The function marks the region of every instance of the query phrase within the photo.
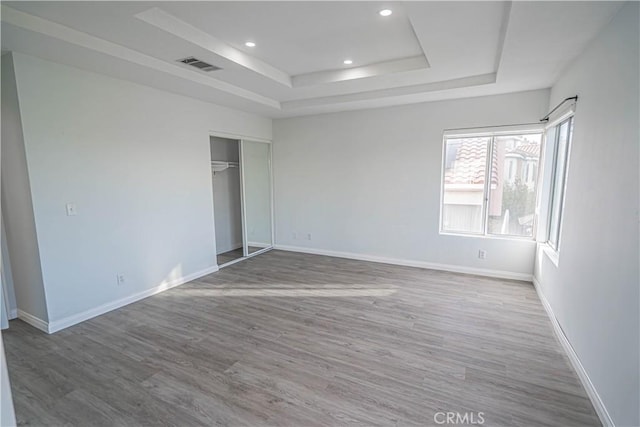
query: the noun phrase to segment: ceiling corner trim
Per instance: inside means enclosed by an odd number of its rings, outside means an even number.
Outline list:
[[[71,28],[11,8],[5,5],[0,5],[1,13],[1,21],[14,26],[104,54],[139,65],[153,69],[221,91],[274,109],[281,110],[280,102],[226,82],[189,70],[128,48]]]
[[[429,65],[425,56],[420,55],[418,56],[376,63],[352,68],[335,70],[329,70],[296,75],[292,77],[293,86],[298,87],[343,81],[378,76],[400,72],[410,71],[424,69],[428,69]]]
[[[411,13],[407,13],[407,18],[413,35],[418,44],[419,45],[422,52],[425,60],[427,64],[426,66],[427,68],[431,68],[431,64],[427,56],[426,51],[421,39],[418,35],[415,28],[415,25],[411,17]]]
[[[495,72],[499,74],[500,67],[502,60],[503,53],[506,36],[510,20],[511,11],[512,5],[512,1],[506,1],[504,5],[503,12],[503,17],[500,30],[497,48],[496,49],[496,54],[494,68]]]
[[[154,7],[135,15],[136,18],[148,24],[158,28],[177,37],[237,64],[249,70],[259,74],[287,87],[292,87],[292,79],[287,73],[263,61],[237,49],[165,11],[157,7]]]
[[[376,100],[410,95],[418,95],[427,93],[492,84],[496,82],[496,74],[494,73],[472,76],[456,79],[431,83],[398,87],[394,88],[377,90],[354,93],[350,94],[285,101],[281,103],[283,111],[289,111],[308,108],[332,106],[376,99]]]

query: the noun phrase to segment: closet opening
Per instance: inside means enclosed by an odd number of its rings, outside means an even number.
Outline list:
[[[211,135],[210,140],[211,166],[216,254],[218,267],[223,267],[252,256],[265,252],[273,247],[273,204],[271,158],[271,142],[235,139]]]
[[[240,160],[240,141],[231,139],[210,136],[212,185],[213,189],[214,221],[217,265],[221,266],[244,257],[243,248],[242,223]]]

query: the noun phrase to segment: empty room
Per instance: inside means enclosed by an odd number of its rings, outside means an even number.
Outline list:
[[[640,426],[640,3],[636,1],[251,1],[1,1],[1,151],[0,426],[477,426]]]

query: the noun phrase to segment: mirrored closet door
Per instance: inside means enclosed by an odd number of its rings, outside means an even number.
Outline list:
[[[244,239],[245,257],[267,249],[273,246],[272,178],[271,163],[271,144],[266,142],[241,140],[241,166],[243,191]]]
[[[218,266],[225,266],[270,249],[273,245],[273,205],[271,159],[271,144],[267,142],[233,139],[211,136],[211,162],[217,261]]]

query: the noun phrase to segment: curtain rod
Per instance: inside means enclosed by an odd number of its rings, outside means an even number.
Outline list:
[[[565,103],[572,100],[577,101],[579,96],[575,95],[577,96],[569,97],[567,98],[562,101],[555,107],[544,117],[539,121],[541,122],[548,121],[550,116],[557,110]]]
[[[465,131],[472,130],[493,129],[505,127],[508,128],[515,128],[527,126],[532,126],[530,127],[536,126],[538,127],[543,126],[538,122],[534,122],[530,123],[523,123],[503,125],[481,126],[470,127],[460,128],[453,128],[443,129],[443,132],[448,132]]]

